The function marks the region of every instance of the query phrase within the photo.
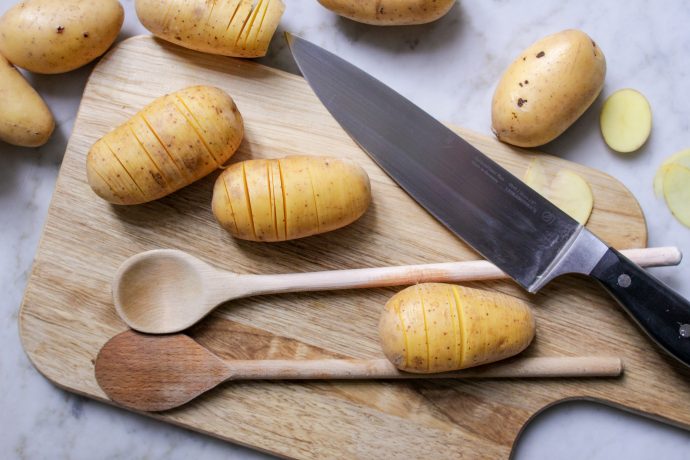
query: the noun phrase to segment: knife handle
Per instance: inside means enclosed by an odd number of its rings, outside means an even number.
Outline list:
[[[690,366],[690,302],[632,262],[613,248],[609,248],[591,273],[620,304],[649,336],[666,351],[686,365]]]

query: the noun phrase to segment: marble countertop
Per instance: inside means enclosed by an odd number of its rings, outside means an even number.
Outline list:
[[[574,126],[543,150],[602,170],[622,181],[637,197],[647,217],[650,246],[674,245],[690,255],[690,231],[673,218],[661,199],[655,198],[651,183],[657,167],[665,157],[690,145],[690,4],[681,0],[612,2],[592,1],[570,2],[547,0],[460,2],[444,19],[426,26],[399,28],[375,28],[340,19],[322,8],[315,0],[284,0],[289,4],[280,29],[292,31],[333,51],[381,79],[439,119],[490,134],[490,100],[498,77],[515,56],[537,38],[569,27],[580,28],[593,36],[607,56],[608,70],[603,96],[623,87],[637,88],[648,97],[654,112],[654,131],[647,145],[634,155],[618,155],[606,148],[599,134],[598,117],[602,97]],[[193,433],[70,394],[51,385],[30,364],[21,347],[17,325],[19,307],[63,155],[74,122],[80,98],[92,66],[58,76],[30,76],[30,80],[52,108],[58,125],[50,143],[34,151],[0,144],[0,368],[0,458],[164,458],[168,459],[267,458],[263,454]],[[553,458],[593,459],[624,458],[686,458],[690,447],[689,432],[593,403],[571,402],[549,409],[529,424],[515,448],[516,459]],[[686,261],[676,268],[655,269],[653,273],[690,298],[690,267]],[[263,63],[298,73],[278,35]],[[121,0],[127,13],[120,39],[146,32],[134,14],[133,0]],[[0,0],[0,14],[16,1]]]

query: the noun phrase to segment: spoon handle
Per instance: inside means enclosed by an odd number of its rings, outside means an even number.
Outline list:
[[[409,285],[425,282],[456,282],[501,279],[505,279],[509,277],[493,264],[485,260],[390,267],[340,270],[274,275],[258,275],[256,286],[252,291],[252,295],[292,292],[315,291]],[[677,265],[683,256],[676,247],[653,248],[633,249],[622,251],[625,256],[642,267]]]
[[[520,359],[506,363],[491,364],[469,369],[453,372],[426,374],[418,374],[400,371],[386,359],[357,360],[351,359],[287,360],[238,360],[226,361],[230,374],[229,380],[298,380],[361,379],[425,379],[500,378],[551,378],[574,377],[617,377],[624,371],[621,359],[617,357],[536,357]]]

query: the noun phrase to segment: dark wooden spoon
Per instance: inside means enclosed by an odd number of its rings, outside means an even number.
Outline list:
[[[238,360],[224,361],[188,336],[182,334],[155,336],[126,331],[110,339],[99,352],[95,365],[96,381],[111,400],[123,406],[141,411],[162,411],[178,407],[220,384],[228,380],[376,379],[481,378],[568,377],[611,377],[620,375],[622,371],[621,359],[614,357],[550,357],[524,358],[500,364],[493,364],[455,372],[431,374],[416,374],[399,371],[386,359],[357,360],[351,359],[292,360]]]

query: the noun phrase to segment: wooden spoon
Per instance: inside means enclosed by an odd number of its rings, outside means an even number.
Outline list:
[[[410,285],[423,282],[457,282],[508,278],[506,274],[486,260],[435,264],[274,275],[259,275],[239,274],[219,269],[208,264],[183,251],[175,250],[154,250],[135,255],[124,262],[117,272],[113,282],[113,292],[114,304],[120,317],[133,329],[152,334],[164,334],[182,331],[199,321],[220,304],[226,301],[256,295],[295,292]],[[641,266],[678,265],[682,255],[676,247],[623,250],[624,255]]]
[[[616,377],[623,372],[621,359],[614,357],[552,357],[526,358],[454,372],[433,374],[416,374],[399,371],[387,359],[356,360],[352,359],[292,360],[240,360],[224,361],[188,336],[181,334],[162,336],[145,335],[132,331],[126,331],[110,339],[99,352],[95,365],[95,374],[99,385],[110,399],[119,404],[135,410],[150,411],[162,411],[178,407],[222,383],[229,380],[385,379],[536,378],[559,377]]]

